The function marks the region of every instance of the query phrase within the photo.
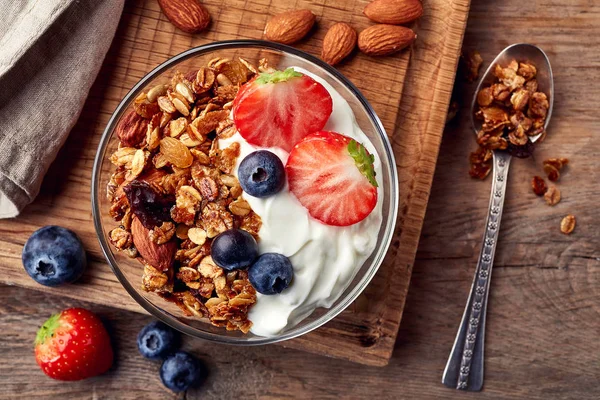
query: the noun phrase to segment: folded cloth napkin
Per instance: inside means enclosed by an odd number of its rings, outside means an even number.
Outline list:
[[[123,8],[123,0],[0,0],[0,218],[14,217],[35,198],[38,193],[44,176],[77,119],[114,36]]]

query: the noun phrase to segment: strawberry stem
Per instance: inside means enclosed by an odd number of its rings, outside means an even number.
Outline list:
[[[376,174],[373,164],[374,160],[374,156],[368,153],[365,147],[361,144],[354,140],[351,140],[347,147],[348,151],[350,155],[354,160],[356,165],[359,170],[375,188],[379,186],[375,178]]]
[[[55,331],[60,325],[60,314],[53,314],[42,326],[37,332],[35,341],[35,345],[43,344],[46,340],[53,336]]]
[[[302,74],[293,70],[293,68],[288,68],[283,71],[276,71],[272,73],[260,73],[256,81],[257,83],[262,84],[274,83],[285,82],[292,78],[304,76]]]

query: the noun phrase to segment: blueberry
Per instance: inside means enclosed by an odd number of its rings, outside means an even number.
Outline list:
[[[267,295],[271,295],[280,293],[289,286],[293,276],[293,270],[291,262],[286,256],[276,253],[264,253],[257,260],[250,268],[248,272],[248,277],[253,287],[260,293]]]
[[[219,266],[226,270],[247,269],[258,256],[258,246],[253,236],[249,233],[243,230],[237,229],[231,229],[219,234],[213,241],[211,245],[211,253],[213,261]]]
[[[277,155],[267,150],[259,150],[248,155],[241,161],[238,171],[238,179],[243,190],[247,193],[252,196],[261,198],[270,196],[277,193],[284,187],[285,181],[285,170],[283,164]]]
[[[142,356],[155,360],[164,359],[178,347],[179,343],[179,334],[174,330],[165,324],[159,321],[153,321],[144,327],[139,333],[137,337],[137,341],[138,349]]]
[[[57,226],[46,226],[34,232],[24,245],[22,253],[22,262],[27,273],[37,282],[46,286],[56,286],[65,283],[73,282],[82,276],[86,265],[86,255],[81,242],[74,232],[68,229]]]
[[[160,369],[160,377],[163,384],[168,388],[175,392],[180,392],[185,391],[191,387],[199,385],[206,377],[208,372],[205,366],[195,357],[185,352],[180,351],[166,358]]]

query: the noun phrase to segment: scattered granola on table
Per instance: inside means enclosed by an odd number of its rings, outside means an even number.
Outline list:
[[[467,52],[463,51],[461,55],[460,62],[460,68],[463,69],[463,73],[468,82],[472,82],[476,81],[479,77],[479,71],[483,62],[483,59],[478,51],[474,50]]]
[[[559,189],[555,186],[554,185],[550,185],[544,195],[544,199],[548,205],[553,206],[560,202],[561,198],[561,194]]]
[[[575,228],[576,224],[576,219],[574,215],[569,214],[562,219],[560,225],[561,232],[564,234],[571,234]]]
[[[536,79],[537,69],[533,64],[526,62],[519,62],[513,60],[505,67],[495,65],[493,72],[496,79],[492,85],[481,88],[477,95],[477,104],[478,108],[475,113],[475,117],[483,122],[477,136],[478,149],[471,154],[470,161],[471,167],[469,173],[474,178],[483,179],[488,175],[491,168],[491,153],[488,157],[487,153],[496,150],[507,150],[517,157],[527,157],[533,152],[533,142],[529,139],[538,135],[545,135],[544,127],[549,107],[549,102],[546,94],[538,91],[538,84]]]
[[[543,161],[543,167],[544,171],[547,175],[549,180],[555,182],[559,180],[560,174],[560,170],[570,162],[567,158],[550,158]]]
[[[534,176],[531,183],[533,192],[538,196],[542,196],[547,192],[548,188],[543,178],[539,176]]]
[[[218,139],[230,137],[235,131],[230,115],[232,102],[241,85],[253,77],[259,70],[244,59],[213,59],[204,67],[187,73],[175,72],[170,82],[157,85],[137,97],[116,128],[116,133],[120,141],[119,148],[109,157],[115,168],[107,188],[107,195],[111,203],[110,216],[120,224],[109,233],[109,239],[115,248],[140,261],[143,265],[142,288],[178,305],[185,315],[207,318],[213,325],[247,333],[253,324],[247,318],[249,309],[256,301],[256,292],[250,283],[246,271],[225,271],[214,263],[210,254],[212,239],[225,230],[239,228],[247,231],[257,238],[262,221],[241,196],[242,192],[238,179],[231,174],[240,150],[237,142],[224,149],[219,148]]]

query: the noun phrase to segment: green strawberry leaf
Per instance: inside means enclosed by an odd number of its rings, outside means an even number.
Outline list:
[[[374,187],[378,187],[378,184],[375,178],[376,174],[373,164],[374,160],[374,155],[369,154],[364,146],[354,140],[351,140],[347,147],[348,151],[350,155],[354,160],[356,165],[359,170],[368,180]]]
[[[256,79],[256,83],[263,84],[284,82],[290,79],[295,77],[299,77],[303,76],[302,74],[293,70],[293,68],[288,68],[283,71],[276,71],[272,73],[260,73],[258,78]]]
[[[55,314],[50,317],[42,326],[38,331],[36,335],[35,344],[36,346],[44,343],[53,336],[55,331],[60,327],[60,319],[61,313]]]

